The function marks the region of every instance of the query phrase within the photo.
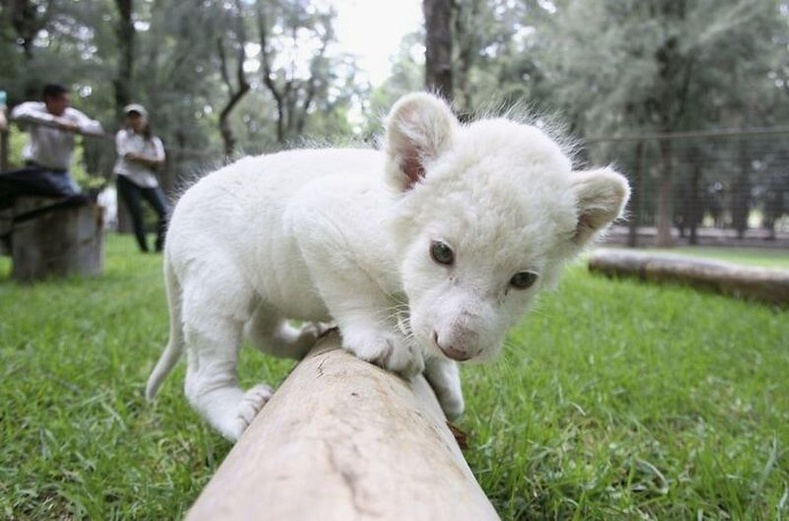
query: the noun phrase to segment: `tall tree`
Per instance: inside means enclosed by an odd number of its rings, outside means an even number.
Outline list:
[[[452,62],[453,58],[453,18],[454,4],[453,0],[423,0],[422,4],[425,23],[426,36],[425,43],[425,89],[439,94],[448,100],[452,100],[454,95]]]
[[[545,88],[545,76],[543,70],[545,57],[539,54],[540,47],[546,45],[538,33],[538,28],[548,22],[554,9],[553,3],[536,0],[453,0],[452,51],[452,81],[454,89],[455,106],[463,113],[473,113],[481,109],[485,111],[499,107],[506,108],[526,102],[531,105],[541,102],[550,94]]]
[[[457,51],[455,72],[451,82],[455,88],[456,105],[462,113],[471,112],[473,105],[473,98],[471,76],[471,71],[476,62],[476,58],[479,52],[481,37],[477,26],[482,8],[483,0],[456,0],[456,13],[454,27],[454,40]]]
[[[133,0],[115,0],[118,16],[116,33],[118,42],[118,73],[114,82],[116,106],[119,114],[124,106],[131,102],[133,87],[133,73],[135,50],[134,42],[136,33],[132,16],[134,11]]]
[[[38,2],[33,0],[10,0],[1,9],[3,25],[13,29],[6,32],[6,37],[22,50],[24,61],[23,69],[30,71],[35,70],[34,63],[35,49],[34,44],[35,38],[49,24],[53,9],[49,1]],[[39,95],[39,78],[34,75],[28,75],[24,83],[24,97],[31,98]]]
[[[549,41],[556,43],[547,50],[552,54],[551,70],[556,86],[557,97],[568,110],[576,114],[574,119],[582,130],[594,129],[596,134],[617,129],[667,133],[698,128],[699,122],[709,120],[720,108],[712,105],[717,96],[711,96],[706,78],[726,53],[736,53],[739,61],[759,59],[738,43],[752,38],[755,22],[771,13],[765,9],[767,2],[756,5],[746,0],[647,0],[632,3],[607,0],[593,3],[569,0],[560,5],[551,25]],[[657,206],[658,245],[670,247],[673,219],[674,169],[672,143],[667,140],[660,142]],[[731,84],[714,86],[714,93],[730,88]],[[742,96],[742,92],[730,92],[728,96]]]
[[[284,143],[301,135],[304,131],[308,115],[313,109],[319,97],[326,96],[331,76],[331,62],[327,55],[327,49],[335,39],[332,21],[335,15],[333,8],[323,9],[302,1],[273,1],[257,0],[257,25],[261,51],[261,71],[263,82],[276,103],[276,133],[278,143]]]
[[[233,30],[220,33],[217,39],[217,46],[220,65],[221,76],[228,94],[228,100],[222,108],[219,117],[219,126],[224,145],[224,152],[226,157],[231,157],[235,151],[237,143],[230,120],[230,115],[242,99],[249,91],[251,86],[247,78],[244,68],[247,58],[246,51],[247,41],[244,23],[244,14],[241,0],[235,0],[234,4],[228,7],[230,24]],[[235,62],[235,84],[231,76],[229,59],[226,53],[225,47],[227,39],[232,40],[230,44],[236,55]]]
[[[217,131],[218,100],[223,99],[219,60],[217,53],[217,39],[225,28],[226,15],[222,7],[223,2],[203,1],[199,10],[187,3],[156,0],[139,3],[136,15],[140,26],[137,51],[136,99],[148,105],[155,118],[157,131],[168,146],[188,151],[187,155],[194,155],[197,161],[206,154],[220,156],[221,139]],[[187,157],[180,155],[173,159],[186,161]]]
[[[33,59],[33,48],[34,40],[39,33],[48,23],[51,10],[49,1],[38,2],[31,0],[10,0],[8,5],[3,9],[8,11],[6,15],[10,19],[11,23],[16,32],[18,45],[24,50],[25,59],[29,61]]]

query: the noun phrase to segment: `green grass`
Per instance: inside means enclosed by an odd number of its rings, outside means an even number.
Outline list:
[[[468,411],[458,425],[472,435],[467,460],[504,519],[777,519],[789,517],[789,320],[788,312],[677,287],[657,287],[590,276],[581,265],[570,268],[558,292],[545,296],[540,306],[510,337],[505,353],[494,363],[463,368]],[[167,315],[161,279],[161,257],[136,253],[131,237],[112,237],[108,241],[105,276],[94,279],[53,281],[31,287],[8,281],[8,260],[0,259],[0,434],[0,517],[12,519],[176,519],[182,516],[231,447],[197,418],[181,395],[182,367],[168,380],[154,406],[142,399],[144,380],[167,338]],[[248,383],[260,378],[276,384],[291,366],[247,351],[242,360],[242,379]]]

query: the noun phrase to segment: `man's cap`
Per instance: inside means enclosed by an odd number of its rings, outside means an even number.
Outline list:
[[[124,107],[124,113],[128,115],[128,114],[133,113],[137,113],[144,117],[148,117],[147,110],[143,106],[139,104],[134,103],[128,105]]]

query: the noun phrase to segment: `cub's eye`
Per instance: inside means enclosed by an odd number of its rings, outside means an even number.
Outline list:
[[[515,274],[510,280],[510,285],[517,289],[526,289],[532,286],[536,282],[538,278],[537,274],[533,272],[524,271]]]
[[[449,265],[453,264],[454,260],[454,252],[448,245],[440,241],[432,241],[430,248],[430,254],[432,259],[438,264]]]

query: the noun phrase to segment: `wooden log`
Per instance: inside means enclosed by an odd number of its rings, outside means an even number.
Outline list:
[[[14,206],[15,219],[23,218],[13,224],[12,233],[12,278],[25,282],[37,281],[52,277],[100,275],[103,271],[104,234],[103,223],[103,208],[93,203],[87,203],[75,206],[62,206],[52,210],[47,209],[57,203],[57,199],[36,197],[25,197],[17,200]],[[32,214],[36,216],[27,220],[24,216]]]
[[[598,249],[591,256],[588,263],[590,271],[612,276],[622,276],[635,277],[641,280],[660,283],[669,282],[687,285],[701,290],[761,301],[782,306],[789,306],[789,271],[785,270],[743,266],[717,261],[704,260],[685,256],[662,254],[615,249]]]
[[[233,448],[188,513],[186,520],[315,520],[329,521],[368,520],[490,520],[499,518],[468,467],[431,389],[422,376],[409,383],[340,349],[338,336],[332,332],[293,371]]]

